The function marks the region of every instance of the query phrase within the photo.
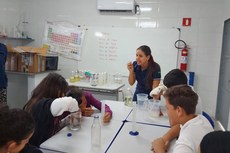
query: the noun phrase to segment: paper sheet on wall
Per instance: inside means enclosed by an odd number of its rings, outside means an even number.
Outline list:
[[[47,21],[45,27],[45,33],[43,41],[43,44],[48,47],[50,52],[53,53],[57,53],[57,54],[65,57],[68,58],[76,60],[80,60],[81,58],[83,42],[84,41],[85,29],[83,29],[77,26],[67,22],[51,22]]]

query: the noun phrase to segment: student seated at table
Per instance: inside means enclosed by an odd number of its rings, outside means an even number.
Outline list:
[[[205,135],[202,140],[199,147],[198,152],[199,153],[230,153],[230,131],[214,131]]]
[[[38,146],[49,138],[55,134],[69,122],[69,118],[68,116],[71,112],[75,112],[79,110],[78,103],[74,98],[70,97],[64,97],[66,92],[68,88],[68,84],[65,79],[60,75],[56,73],[49,73],[37,86],[32,92],[32,96],[24,107],[24,111],[25,110],[31,114],[35,120],[36,126],[34,134],[30,140],[30,143],[33,145]]]
[[[153,89],[150,93],[150,96],[154,98],[155,99],[159,99],[159,98],[163,93],[164,92],[169,88],[176,85],[186,85],[188,82],[187,76],[186,75],[182,70],[178,69],[172,69],[172,70],[168,72],[165,76],[163,80],[163,84],[161,84],[157,87]],[[196,109],[196,114],[202,114],[202,104],[201,99],[199,96],[198,103]]]
[[[66,96],[70,96],[76,99],[77,100],[83,116],[90,116],[94,113],[92,107],[90,106],[93,106],[99,110],[101,111],[101,102],[94,97],[90,92],[86,91],[84,91],[80,89],[75,86],[69,86],[69,89],[67,93],[66,92]],[[110,121],[112,117],[112,112],[109,106],[107,105],[105,105],[105,114],[103,118],[103,120],[105,123]]]
[[[173,147],[173,153],[197,153],[198,149],[198,147],[203,137],[203,136],[212,131],[213,131],[213,129],[211,125],[207,119],[202,115],[196,115],[195,112],[196,107],[198,100],[198,96],[192,89],[192,88],[187,85],[178,85],[167,89],[165,93],[163,95],[166,101],[166,108],[170,124],[173,129],[174,125],[180,125],[180,131],[179,136],[174,146]],[[154,140],[152,144],[152,150],[156,153],[165,153],[167,148],[166,149],[166,144],[165,140],[161,137]]]
[[[186,85],[188,81],[186,74],[181,70],[179,69],[172,69],[172,70],[168,72],[165,76],[163,80],[163,84],[160,84],[157,88],[153,89],[150,93],[150,95],[156,99],[158,99],[167,89],[176,85]],[[180,129],[180,125],[178,124],[179,125],[174,125],[169,131],[162,136],[162,137],[166,143],[167,148],[169,146],[171,141],[179,136]],[[202,114],[202,105],[200,97],[198,99],[198,103],[196,107],[196,114]],[[165,99],[163,98],[160,100],[164,102]]]
[[[0,153],[43,153],[39,149],[29,144],[28,143],[28,142],[30,138],[33,134],[34,133],[35,125],[34,121],[31,115],[28,113],[22,110],[18,109],[9,109],[7,105],[1,105],[0,108]]]

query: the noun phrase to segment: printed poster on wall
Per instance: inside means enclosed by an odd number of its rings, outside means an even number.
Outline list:
[[[49,48],[49,52],[51,53],[55,53],[61,56],[65,56],[64,57],[76,60],[80,60],[81,58],[83,43],[84,38],[85,34],[85,29],[83,29],[77,26],[67,22],[51,22],[47,21],[45,27],[45,35],[43,41],[44,46]]]

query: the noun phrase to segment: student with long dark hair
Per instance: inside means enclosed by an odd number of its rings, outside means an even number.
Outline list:
[[[133,99],[133,101],[136,101],[137,99],[137,94],[140,93],[144,93],[148,95],[151,91],[151,90],[159,85],[161,77],[161,70],[159,64],[155,62],[151,53],[151,49],[148,46],[144,45],[137,48],[136,53],[136,61],[127,63],[127,67],[129,71],[129,75],[128,80],[130,85],[133,85],[137,80],[137,85],[135,91]],[[148,99],[153,98],[149,96]]]
[[[79,109],[77,101],[74,98],[70,97],[64,97],[66,92],[68,88],[68,84],[65,79],[60,75],[56,73],[49,73],[38,85],[32,92],[32,96],[24,107],[24,109],[30,113],[33,117],[35,121],[36,125],[36,128],[34,134],[30,140],[30,143],[33,145],[38,146],[43,142],[55,134],[63,127],[67,124],[68,124],[68,116],[71,112],[75,112]]]

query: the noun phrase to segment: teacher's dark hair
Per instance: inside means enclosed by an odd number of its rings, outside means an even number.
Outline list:
[[[153,82],[152,84],[153,80],[152,77],[154,73],[155,72],[158,65],[154,60],[152,55],[151,52],[150,46],[149,48],[147,45],[143,45],[138,48],[136,49],[139,50],[140,50],[144,52],[145,56],[149,56],[150,57],[148,61],[147,73],[146,84],[148,88],[152,89],[152,86]]]

